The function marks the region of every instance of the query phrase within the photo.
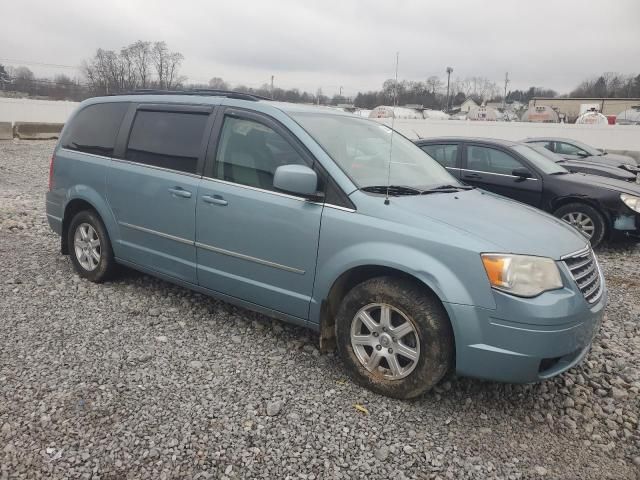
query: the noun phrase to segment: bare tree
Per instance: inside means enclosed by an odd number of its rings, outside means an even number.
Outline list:
[[[128,47],[134,60],[134,64],[137,76],[138,88],[147,88],[150,86],[151,56],[151,42],[138,40],[138,41]]]
[[[443,82],[436,76],[431,76],[426,80],[426,84],[429,91],[433,94],[440,93],[441,90],[443,86]]]
[[[164,41],[153,43],[152,54],[152,59],[158,80],[159,88],[169,89],[177,87],[185,78],[179,76],[179,68],[184,58],[182,54],[177,52],[171,52]]]
[[[229,89],[229,85],[222,78],[218,77],[214,77],[209,80],[209,87],[213,89],[223,90],[227,90]]]

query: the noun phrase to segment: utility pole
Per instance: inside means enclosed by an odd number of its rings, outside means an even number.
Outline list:
[[[274,97],[274,75],[272,75],[271,78],[271,98],[273,101]]]
[[[447,81],[447,90],[446,103],[445,112],[448,112],[450,109],[449,105],[450,83],[450,76],[453,71],[453,67],[447,67],[446,70],[447,76],[448,74]]]
[[[341,85],[339,88],[339,97],[342,98],[342,92],[343,88]]]
[[[504,88],[503,104],[502,106],[504,112],[506,105],[507,86],[510,81],[508,77],[508,72],[505,73]]]

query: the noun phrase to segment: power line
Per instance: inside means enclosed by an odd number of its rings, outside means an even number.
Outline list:
[[[15,63],[26,65],[32,65],[52,67],[61,68],[78,69],[81,67],[78,65],[75,66],[59,64],[55,64],[25,60],[18,59],[4,58],[0,57],[0,61]]]

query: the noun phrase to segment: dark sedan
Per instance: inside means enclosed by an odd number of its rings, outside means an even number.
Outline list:
[[[568,160],[595,162],[626,170],[637,175],[640,174],[640,168],[637,161],[630,156],[611,153],[606,152],[578,141],[572,139],[551,137],[532,137],[522,140],[522,142],[540,145]]]
[[[529,146],[544,156],[561,165],[571,172],[576,173],[584,173],[618,179],[619,180],[631,182],[640,182],[640,176],[626,170],[598,162],[573,160],[568,160],[544,147],[534,143],[528,143]]]
[[[463,182],[508,197],[544,210],[572,224],[588,238],[595,247],[605,239],[611,239],[621,234],[629,237],[640,238],[640,185],[610,178],[571,172],[537,152],[527,144],[502,140],[469,138],[465,137],[419,139],[415,143]]]

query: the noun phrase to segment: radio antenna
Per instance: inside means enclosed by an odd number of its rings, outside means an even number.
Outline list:
[[[390,202],[389,198],[390,180],[391,163],[393,143],[394,129],[396,113],[397,102],[398,92],[398,72],[399,56],[399,52],[396,52],[395,80],[394,93],[394,98],[391,129],[390,140],[389,157],[387,177],[387,183],[386,194],[384,204],[388,206]]]

